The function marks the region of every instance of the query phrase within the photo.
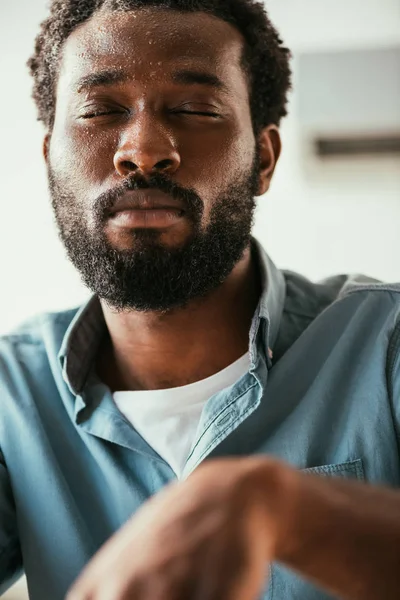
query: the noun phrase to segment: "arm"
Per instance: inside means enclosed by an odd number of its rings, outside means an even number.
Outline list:
[[[95,600],[106,597],[116,600],[164,600],[169,597],[178,600],[198,599],[205,600],[257,600],[265,584],[265,569],[268,562],[278,560],[346,600],[398,599],[400,595],[400,493],[356,483],[327,479],[304,474],[280,462],[268,458],[242,459],[232,458],[207,462],[193,473],[185,482],[173,484],[149,501],[95,556],[68,596],[68,600]]]
[[[0,451],[0,596],[22,575],[22,561],[18,535],[14,502],[7,469],[4,462],[2,455]]]
[[[350,600],[366,600],[380,598],[387,600],[400,598],[400,492],[353,482],[331,479],[291,472],[282,466],[282,481],[292,499],[291,505],[282,505],[283,511],[278,517],[281,522],[280,537],[277,541],[274,559],[279,561],[341,597]],[[262,495],[270,493],[270,483],[269,466],[261,464],[258,485]]]

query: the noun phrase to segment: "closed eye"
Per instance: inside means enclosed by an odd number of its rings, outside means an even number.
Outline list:
[[[118,110],[107,110],[109,111],[102,110],[98,110],[100,111],[95,111],[81,115],[82,120],[83,119],[89,119],[97,117],[105,116],[109,115],[122,114],[122,111]]]
[[[220,115],[217,113],[213,112],[195,111],[181,110],[179,111],[174,111],[176,115],[177,114],[184,114],[202,116],[218,118]]]

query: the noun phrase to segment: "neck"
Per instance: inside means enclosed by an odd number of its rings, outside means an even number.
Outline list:
[[[97,370],[102,379],[113,391],[162,389],[186,385],[213,375],[235,361],[248,350],[250,325],[258,302],[261,290],[254,258],[249,247],[225,281],[206,298],[192,302],[182,309],[177,309],[164,314],[131,311],[122,313],[115,312],[102,301],[102,307],[109,334],[100,349]]]

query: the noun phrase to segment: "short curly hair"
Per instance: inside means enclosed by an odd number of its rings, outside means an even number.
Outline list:
[[[279,125],[281,118],[287,115],[288,93],[291,87],[290,51],[284,45],[277,31],[272,24],[262,4],[254,0],[52,0],[49,17],[42,22],[39,34],[36,39],[34,53],[28,61],[28,66],[34,80],[33,95],[38,111],[38,120],[42,121],[50,132],[53,126],[55,111],[55,92],[58,73],[59,59],[63,43],[77,26],[88,20],[95,13],[101,9],[113,11],[128,11],[153,6],[183,12],[207,12],[233,25],[244,36],[245,44],[242,59],[242,65],[246,72],[250,88],[250,106],[253,128],[256,133],[266,126],[272,124]]]

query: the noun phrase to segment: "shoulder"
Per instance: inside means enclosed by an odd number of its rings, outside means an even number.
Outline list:
[[[400,283],[384,283],[370,277],[358,274],[354,275],[341,274],[330,277],[318,282],[313,282],[298,274],[288,271],[283,271],[286,283],[285,311],[296,314],[312,321],[323,311],[335,303],[342,302],[351,297],[352,304],[369,302],[379,304],[391,304],[394,308],[400,304]]]
[[[286,293],[279,337],[277,343],[276,354],[278,359],[294,343],[311,324],[322,318],[325,324],[330,323],[332,327],[336,325],[350,330],[350,325],[356,320],[365,324],[371,319],[381,323],[381,327],[387,330],[388,338],[393,334],[399,320],[400,308],[400,283],[391,284],[383,283],[363,275],[348,275],[342,274],[330,277],[318,282],[313,282],[299,274],[288,271],[283,271],[286,285]]]
[[[23,322],[13,330],[6,334],[0,336],[0,371],[2,366],[7,359],[23,360],[25,356],[29,356],[33,353],[43,352],[50,354],[56,354],[60,348],[65,332],[79,309],[79,307],[59,312],[40,314],[30,318]]]

